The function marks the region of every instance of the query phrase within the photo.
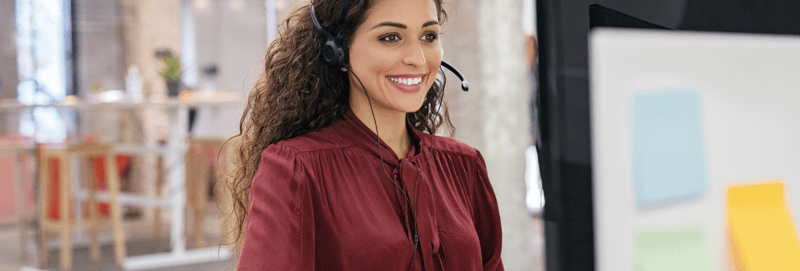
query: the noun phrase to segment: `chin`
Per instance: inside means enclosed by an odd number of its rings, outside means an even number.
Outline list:
[[[400,111],[407,113],[414,113],[420,110],[422,106],[422,104],[419,105],[415,107],[407,107]]]
[[[400,111],[407,113],[412,113],[416,112],[420,110],[424,103],[424,96],[423,99],[417,102],[417,101],[410,103],[407,104],[403,106],[402,107]]]
[[[394,97],[396,99],[391,107],[392,110],[405,113],[414,113],[420,110],[423,105],[424,105],[428,91],[424,93],[426,94],[418,93],[412,97],[408,96],[402,97]]]

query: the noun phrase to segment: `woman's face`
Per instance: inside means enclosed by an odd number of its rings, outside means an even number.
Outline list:
[[[432,0],[377,0],[367,13],[366,19],[356,30],[349,48],[349,59],[351,69],[361,80],[368,93],[375,111],[394,111],[406,113],[419,110],[428,91],[434,82],[441,62],[443,52],[439,39],[439,25],[436,6]],[[367,106],[368,101],[357,79],[351,73],[350,77],[351,91],[351,107]]]

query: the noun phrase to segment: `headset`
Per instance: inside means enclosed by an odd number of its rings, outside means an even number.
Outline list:
[[[324,62],[328,65],[337,68],[346,66],[348,61],[347,47],[336,39],[336,38],[321,25],[316,15],[313,3],[309,4],[312,21],[317,33],[322,37],[320,52]],[[443,60],[442,59],[441,66],[449,70],[459,78],[461,82],[461,87],[463,91],[468,91],[469,89],[468,83],[462,74],[458,70],[448,63]]]

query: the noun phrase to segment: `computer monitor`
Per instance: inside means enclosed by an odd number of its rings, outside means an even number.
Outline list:
[[[614,27],[629,28],[652,29],[670,29],[667,27],[650,22],[644,20],[599,4],[593,4],[589,6],[590,22],[590,28],[601,27]]]

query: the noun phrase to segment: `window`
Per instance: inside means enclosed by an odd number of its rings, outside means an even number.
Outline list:
[[[63,100],[67,93],[68,71],[67,50],[69,46],[69,8],[70,0],[16,0],[15,10],[17,38],[17,57],[19,76],[20,81],[17,90],[17,97],[21,103],[29,105],[44,105],[57,103]],[[39,142],[62,142],[67,138],[66,126],[64,117],[72,114],[52,108],[36,108],[22,112],[19,127],[21,134],[35,138]]]

